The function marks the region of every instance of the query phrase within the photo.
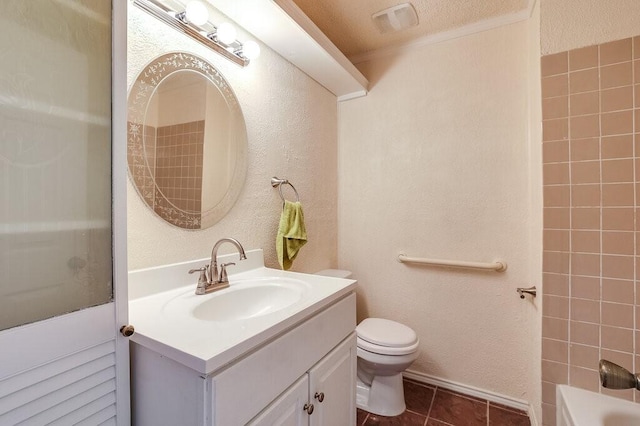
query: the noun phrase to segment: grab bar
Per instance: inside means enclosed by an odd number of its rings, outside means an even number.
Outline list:
[[[409,257],[402,253],[397,256],[398,263],[413,263],[438,266],[451,267],[455,267],[493,271],[500,272],[504,272],[507,268],[507,263],[503,260],[497,260],[492,263],[472,262],[449,260],[445,260],[422,258],[417,258]]]

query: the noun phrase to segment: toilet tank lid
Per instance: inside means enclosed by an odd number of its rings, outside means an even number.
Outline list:
[[[382,346],[391,347],[403,347],[415,344],[418,340],[415,331],[406,325],[390,320],[379,318],[367,318],[360,323],[356,328],[356,333],[358,337],[371,343]]]
[[[324,276],[340,278],[350,278],[352,274],[352,272],[347,270],[333,269],[327,269],[316,272],[316,275],[320,275]]]

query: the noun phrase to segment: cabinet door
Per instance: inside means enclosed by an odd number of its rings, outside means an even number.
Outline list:
[[[314,411],[310,418],[310,426],[318,426],[355,425],[356,414],[355,410],[356,382],[356,337],[354,332],[309,371],[309,400],[314,406]]]
[[[255,418],[247,424],[250,426],[309,426],[309,415],[303,408],[308,401],[308,390],[309,382],[308,375],[306,374],[296,382],[286,391]]]

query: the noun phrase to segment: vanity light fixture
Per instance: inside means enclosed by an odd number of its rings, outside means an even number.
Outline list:
[[[133,4],[173,28],[210,48],[231,61],[243,67],[248,65],[250,61],[257,58],[260,53],[260,46],[254,41],[250,40],[243,43],[236,39],[236,29],[229,23],[222,23],[217,27],[208,21],[208,9],[201,1],[193,0],[187,3],[184,11],[179,12],[164,4],[164,0],[133,0]],[[213,27],[213,31],[207,31],[206,27]]]

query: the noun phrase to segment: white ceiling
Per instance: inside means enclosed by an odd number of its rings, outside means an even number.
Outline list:
[[[346,56],[351,57],[380,49],[403,45],[428,36],[452,30],[482,21],[523,11],[528,8],[529,0],[411,0],[419,19],[419,25],[394,33],[380,34],[371,19],[371,15],[381,10],[406,2],[408,0],[293,0],[296,4]]]

